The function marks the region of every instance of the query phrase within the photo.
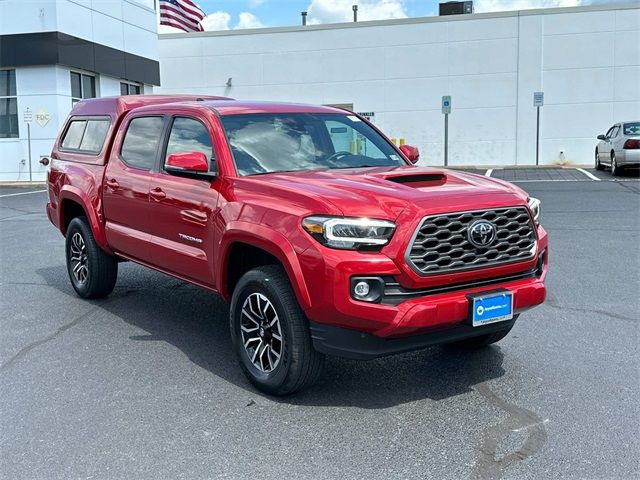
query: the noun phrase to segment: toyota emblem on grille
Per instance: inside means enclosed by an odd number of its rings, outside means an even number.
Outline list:
[[[494,241],[496,237],[496,228],[494,224],[485,220],[479,220],[469,225],[467,232],[467,236],[470,243],[477,248],[485,248],[490,246]]]

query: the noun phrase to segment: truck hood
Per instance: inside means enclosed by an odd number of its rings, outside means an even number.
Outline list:
[[[310,209],[323,210],[313,212],[335,214],[339,212],[346,216],[395,219],[406,209],[411,208],[427,213],[435,213],[526,204],[527,194],[515,185],[496,179],[474,174],[446,169],[406,166],[327,170],[277,173],[251,177],[240,177],[254,185],[245,185],[254,192],[261,187],[266,187],[272,200],[286,204],[292,201],[301,206],[306,203]]]

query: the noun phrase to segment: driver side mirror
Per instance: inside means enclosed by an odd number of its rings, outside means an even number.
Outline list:
[[[190,152],[171,154],[168,157],[165,164],[165,170],[169,173],[179,176],[183,176],[195,178],[215,178],[215,174],[209,171],[209,161],[203,152]]]
[[[400,150],[404,155],[412,164],[416,164],[420,157],[419,149],[413,146],[404,144],[399,147]]]
[[[597,138],[599,140],[606,140],[606,136],[602,134],[600,135],[598,135]]]

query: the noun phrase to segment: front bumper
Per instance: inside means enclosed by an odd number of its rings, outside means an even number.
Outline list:
[[[457,327],[471,335],[482,335],[482,330],[478,328],[467,330],[466,326],[469,304],[467,295],[501,289],[506,289],[514,293],[514,315],[544,302],[546,295],[544,283],[548,266],[547,235],[542,227],[538,227],[538,250],[535,258],[521,263],[431,278],[418,278],[410,269],[399,266],[389,257],[381,253],[359,253],[311,248],[302,253],[300,262],[312,302],[312,306],[304,311],[317,332],[326,332],[325,326],[355,331],[354,335],[366,334],[384,340],[425,335],[436,335]],[[354,300],[351,295],[351,278],[365,275],[395,280],[395,285],[389,281],[388,292],[403,295],[400,301],[373,303]],[[332,349],[324,345],[319,343],[318,348]],[[374,343],[370,344],[383,349],[382,344]]]

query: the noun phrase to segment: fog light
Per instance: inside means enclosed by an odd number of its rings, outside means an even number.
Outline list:
[[[350,280],[350,293],[352,298],[358,301],[373,303],[379,303],[383,297],[384,291],[384,281],[382,277],[375,277],[352,277]]]
[[[370,290],[370,287],[368,283],[364,281],[360,281],[355,285],[354,290],[355,295],[359,297],[365,297],[369,294]]]

